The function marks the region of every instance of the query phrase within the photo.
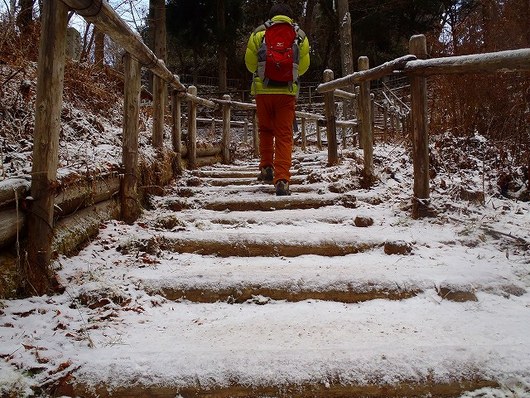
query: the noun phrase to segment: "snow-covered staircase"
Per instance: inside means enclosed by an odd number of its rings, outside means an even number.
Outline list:
[[[37,342],[7,360],[13,363],[25,363],[33,356],[47,359],[47,378],[56,395],[102,397],[457,397],[469,390],[514,383],[518,389],[530,372],[529,296],[520,273],[524,266],[510,264],[505,254],[482,247],[477,231],[464,233],[459,223],[411,219],[399,205],[402,193],[397,189],[363,191],[352,187],[351,164],[327,169],[325,153],[301,155],[294,161],[291,197],[274,197],[274,186],[256,183],[256,166],[246,162],[208,167],[183,176],[163,197],[152,198],[152,208],[133,227],[114,221],[103,227],[99,237],[75,258],[61,260],[61,275],[68,290],[64,295],[3,310],[14,328],[2,327],[16,339],[15,314],[22,313],[30,317],[50,313],[49,322],[42,322]],[[55,341],[39,352],[39,341]]]

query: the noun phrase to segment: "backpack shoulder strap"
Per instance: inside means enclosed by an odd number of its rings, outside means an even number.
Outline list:
[[[297,39],[297,43],[300,45],[304,40],[306,37],[306,33],[301,29],[300,29],[299,25],[295,23],[293,25],[296,35]]]
[[[267,22],[262,23],[264,24],[258,26],[253,32],[253,33],[262,32],[260,31],[265,31],[266,29],[274,24],[275,23],[270,20],[265,21]]]

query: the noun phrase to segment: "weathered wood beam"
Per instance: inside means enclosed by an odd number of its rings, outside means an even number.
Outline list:
[[[12,203],[17,199],[25,198],[28,193],[30,189],[30,182],[24,179],[16,178],[0,181],[0,207],[8,205]]]
[[[336,97],[338,97],[348,99],[356,99],[357,97],[358,96],[354,93],[338,89],[337,89],[333,91]]]
[[[336,133],[336,120],[335,109],[334,94],[332,89],[324,94],[326,128],[328,147],[328,165],[331,166],[339,164],[338,153],[338,149]],[[323,81],[328,82],[333,81],[334,75],[332,70],[326,69],[323,75]]]
[[[361,82],[375,80],[390,74],[395,70],[402,70],[408,62],[416,59],[415,55],[406,55],[373,68],[365,71],[361,71],[327,82],[320,84],[317,88],[318,93],[325,93],[337,89],[350,86],[353,84],[360,84]]]
[[[0,247],[5,247],[10,244],[15,240],[17,233],[20,233],[24,225],[25,220],[25,216],[22,212],[18,212],[14,209],[7,209],[9,210],[0,211],[0,220],[3,220],[0,224]]]
[[[223,99],[212,99],[212,101],[218,104],[225,105],[229,105],[236,108],[250,110],[255,110],[257,106],[253,103],[245,103],[231,100]]]
[[[490,53],[466,55],[432,59],[420,60],[414,60],[407,62],[404,68],[405,73],[415,74],[427,76],[434,75],[498,72],[509,71],[530,71],[530,47],[523,49],[503,51]]]
[[[137,219],[141,212],[138,195],[138,163],[139,159],[138,150],[139,124],[140,95],[141,79],[141,70],[138,61],[129,54],[125,54],[124,58],[125,80],[125,90],[123,127],[122,150],[123,177],[120,189],[121,217],[125,222],[131,224]],[[156,79],[160,82],[159,78]]]
[[[200,105],[211,108],[217,108],[217,104],[214,101],[202,98],[197,96],[196,93],[197,92],[193,93],[189,91],[187,92],[183,92],[179,93],[182,97],[191,102],[197,105]]]
[[[370,91],[370,81],[364,81],[360,83],[359,100],[359,113],[361,116],[361,127],[360,142],[362,143],[364,160],[363,180],[363,184],[365,188],[369,187],[372,183],[373,177],[373,140],[372,119],[372,115]],[[369,71],[369,61],[368,57],[363,56],[358,59],[359,71]]]
[[[230,161],[230,127],[231,107],[229,103],[227,104],[223,104],[222,108],[223,120],[222,141],[221,145],[222,151],[222,160],[224,164],[228,164]],[[224,100],[230,102],[230,95],[226,93],[223,97]]]
[[[296,111],[295,114],[299,117],[308,119],[313,120],[325,120],[325,118],[323,115],[317,114],[301,111]]]
[[[35,110],[35,118],[31,196],[27,221],[28,229],[28,239],[27,252],[28,256],[27,281],[33,293],[41,295],[49,292],[52,284],[52,272],[50,265],[52,255],[51,244],[54,233],[54,225],[53,215],[55,191],[57,187],[57,172],[59,139],[63,93],[66,35],[68,8],[61,1],[55,0],[44,1],[41,16],[41,32],[39,48],[37,87]]]
[[[54,216],[56,219],[70,214],[89,205],[95,204],[113,197],[119,192],[120,186],[120,176],[116,173],[107,175],[95,176],[89,180],[85,177],[81,177],[65,185],[61,185],[60,190],[55,199],[55,207]]]
[[[181,159],[183,155],[182,150],[186,148],[182,143],[181,139],[182,135],[182,106],[181,108],[182,99],[175,90],[171,90],[171,97],[172,105],[171,109],[172,119],[172,148],[176,155],[175,159],[174,164],[175,173],[180,175],[183,172]]]
[[[188,108],[188,127],[187,142],[188,168],[193,169],[197,168],[196,162],[197,154],[197,125],[196,121],[197,113],[197,102],[191,101]],[[197,93],[197,89],[195,86],[191,86],[188,88],[189,94],[193,97],[195,97]]]
[[[413,218],[420,218],[428,215],[430,189],[429,186],[429,151],[428,143],[429,139],[428,132],[427,82],[425,76],[411,76],[411,104],[412,126],[413,154],[414,181],[413,194],[413,207],[412,214]],[[421,58],[427,56],[427,47],[425,35],[417,35],[411,37],[409,44],[409,51]]]
[[[75,253],[82,243],[97,235],[101,223],[111,219],[116,219],[119,215],[119,205],[116,200],[112,199],[83,209],[76,213],[57,222],[55,229],[53,244],[53,251],[67,255]]]

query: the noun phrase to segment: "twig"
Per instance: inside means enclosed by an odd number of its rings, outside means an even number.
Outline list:
[[[76,310],[77,309],[83,324],[83,332],[85,335],[87,339],[89,344],[89,348],[95,348],[95,345],[88,331],[87,325],[76,301],[68,291],[66,288],[65,291],[72,301],[75,306]]]
[[[506,237],[510,238],[514,240],[520,244],[527,247],[530,247],[530,242],[525,240],[525,239],[520,237],[514,236],[509,233],[502,232],[486,226],[480,226],[480,230],[481,229],[487,232],[491,235],[497,234]]]

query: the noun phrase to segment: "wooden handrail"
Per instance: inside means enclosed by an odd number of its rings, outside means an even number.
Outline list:
[[[358,84],[365,81],[376,80],[382,77],[390,74],[395,70],[402,70],[408,62],[416,59],[416,56],[412,55],[407,55],[402,57],[401,57],[365,71],[361,71],[321,84],[317,87],[317,91],[320,93],[328,92],[340,88],[350,86],[353,84]]]
[[[301,111],[296,111],[295,114],[299,117],[308,119],[313,120],[325,120],[325,118],[323,115],[317,114]]]
[[[229,105],[237,108],[249,110],[254,110],[256,109],[256,105],[252,103],[247,103],[229,100],[221,99],[212,99],[212,101],[218,104],[225,105]]]
[[[217,108],[217,104],[214,101],[205,99],[189,92],[179,92],[179,96],[180,95],[185,99],[199,105],[205,106],[211,108]],[[193,87],[195,86],[191,86],[189,87]]]
[[[490,53],[476,54],[438,58],[423,60],[415,60],[407,62],[404,68],[404,73],[416,74],[425,76],[436,75],[474,73],[479,73],[501,71],[530,71],[530,48],[504,51]]]

